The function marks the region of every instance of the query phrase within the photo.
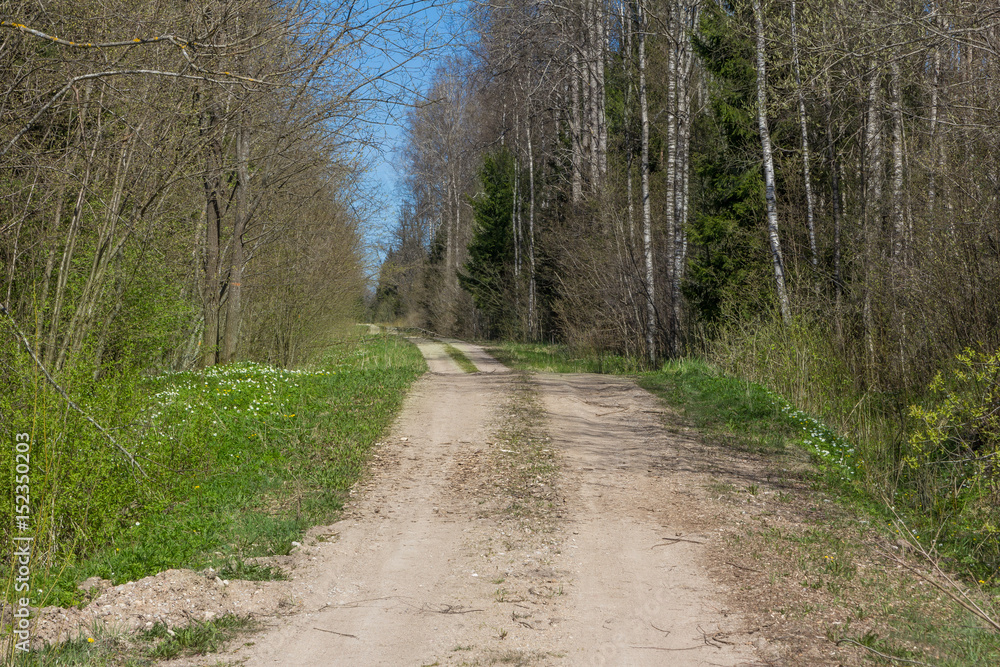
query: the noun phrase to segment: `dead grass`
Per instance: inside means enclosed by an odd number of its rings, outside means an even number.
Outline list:
[[[511,378],[514,385],[508,402],[503,411],[505,416],[492,444],[474,464],[488,481],[484,489],[482,512],[490,514],[502,523],[513,523],[511,533],[518,534],[550,533],[561,516],[560,506],[563,502],[558,491],[558,460],[542,427],[544,414],[530,376],[518,373]]]
[[[508,650],[490,650],[483,657],[479,658],[472,662],[465,662],[461,663],[462,667],[480,667],[496,665],[508,665],[512,667],[529,667],[536,664],[550,655],[542,652],[528,651],[513,649]]]

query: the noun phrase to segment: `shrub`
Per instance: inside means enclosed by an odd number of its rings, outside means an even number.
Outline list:
[[[976,531],[982,544],[992,543],[996,547],[1000,514],[1000,351],[985,353],[967,349],[957,356],[955,366],[947,373],[938,373],[929,386],[929,404],[910,406],[910,414],[919,424],[911,434],[904,460],[906,469],[912,477],[924,507],[936,518],[961,517],[968,528]]]

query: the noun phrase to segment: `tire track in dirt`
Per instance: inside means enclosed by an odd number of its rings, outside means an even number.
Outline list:
[[[379,449],[373,476],[359,488],[343,521],[311,530],[295,557],[294,579],[286,584],[293,611],[228,654],[172,664],[217,664],[220,658],[250,667],[268,665],[536,665],[744,665],[753,657],[745,638],[735,633],[739,617],[727,614],[702,564],[714,525],[699,475],[700,453],[661,429],[659,402],[628,379],[593,375],[538,375],[530,383],[546,415],[540,425],[561,468],[555,478],[538,483],[560,489],[540,531],[512,517],[497,481],[500,456],[513,456],[498,435],[511,426],[510,406],[526,383],[477,347],[459,342],[459,348],[485,372],[463,375],[439,342],[417,341],[431,370],[415,384],[385,445]]]
[[[735,665],[747,663],[753,655],[738,632],[738,619],[724,609],[722,592],[713,585],[705,569],[706,545],[717,539],[705,514],[703,491],[691,475],[701,473],[700,455],[663,430],[660,421],[662,409],[658,401],[628,378],[590,374],[542,375],[536,378],[548,418],[552,441],[562,454],[567,515],[564,551],[573,580],[567,603],[567,630],[578,639],[571,643],[569,664],[622,665]]]

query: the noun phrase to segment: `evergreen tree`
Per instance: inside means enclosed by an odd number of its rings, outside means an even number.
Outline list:
[[[476,306],[486,318],[486,329],[492,335],[511,334],[510,328],[516,320],[513,272],[514,252],[511,220],[513,215],[515,170],[513,156],[506,148],[485,156],[479,176],[482,186],[482,193],[471,200],[474,216],[473,236],[468,246],[469,258],[459,279],[460,285],[472,295]]]
[[[745,25],[751,19],[737,15],[735,8],[712,3],[702,12],[699,31],[694,40],[694,47],[710,77],[710,113],[700,116],[695,122],[692,154],[696,213],[688,229],[692,250],[684,291],[693,314],[712,324],[722,317],[746,311],[768,297],[767,258],[762,228],[764,217],[764,191],[760,163],[760,141],[755,120],[755,75],[753,43],[738,27],[738,23]]]

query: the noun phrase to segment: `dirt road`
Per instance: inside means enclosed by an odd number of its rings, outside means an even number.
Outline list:
[[[659,402],[628,379],[591,375],[540,375],[528,380],[504,368],[474,345],[458,344],[482,372],[464,375],[437,342],[421,341],[431,371],[416,383],[386,444],[380,449],[374,474],[358,492],[345,519],[311,531],[297,555],[293,581],[287,583],[292,612],[272,620],[268,629],[222,659],[249,666],[294,665],[408,666],[437,665],[752,665],[754,656],[737,616],[728,613],[705,568],[705,552],[718,535],[698,472],[703,465],[698,448],[662,430]],[[555,466],[539,466],[518,456],[548,457]],[[512,442],[535,446],[522,453]],[[201,664],[218,664],[216,655]]]

